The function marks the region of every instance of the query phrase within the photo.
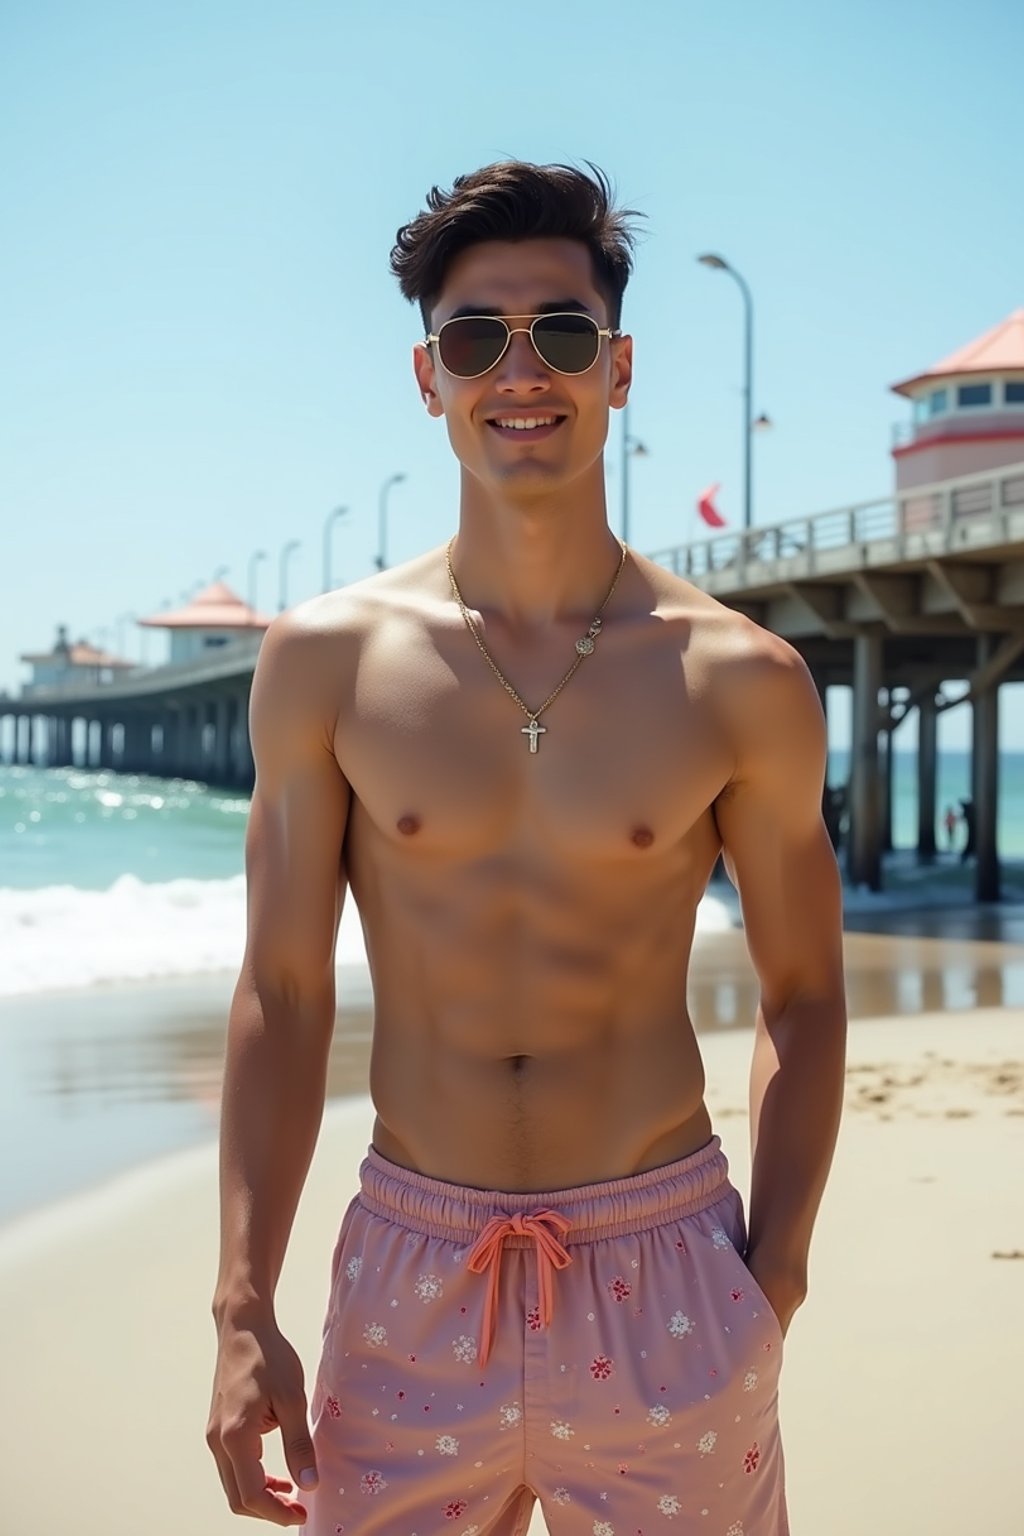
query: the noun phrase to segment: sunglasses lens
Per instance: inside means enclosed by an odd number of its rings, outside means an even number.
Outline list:
[[[469,378],[483,374],[495,365],[504,350],[508,332],[505,325],[499,320],[486,317],[464,317],[446,323],[440,331],[439,352],[443,366],[454,376]]]
[[[600,342],[596,322],[584,315],[560,314],[540,318],[534,324],[533,333],[538,351],[545,362],[556,371],[566,374],[583,373],[591,367],[597,358]]]

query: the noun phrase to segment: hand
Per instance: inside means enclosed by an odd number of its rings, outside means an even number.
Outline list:
[[[224,1321],[221,1326],[210,1416],[206,1434],[232,1512],[255,1516],[281,1526],[304,1525],[308,1511],[289,1494],[292,1486],[315,1487],[317,1479],[315,1459],[307,1419],[307,1408],[301,1363],[298,1356],[271,1319],[255,1322]],[[267,1475],[262,1464],[262,1436],[280,1427],[291,1481]]]
[[[807,1290],[806,1272],[772,1260],[767,1254],[758,1254],[756,1250],[748,1250],[745,1256],[745,1263],[765,1295],[779,1323],[784,1340],[793,1317],[806,1298]]]

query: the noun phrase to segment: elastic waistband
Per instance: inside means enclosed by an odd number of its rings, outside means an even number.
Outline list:
[[[493,1216],[524,1217],[541,1209],[556,1210],[572,1223],[562,1240],[566,1246],[647,1230],[707,1208],[721,1200],[728,1191],[728,1162],[716,1135],[706,1145],[683,1159],[642,1173],[607,1182],[560,1190],[519,1193],[479,1190],[429,1178],[392,1163],[371,1147],[360,1169],[360,1204],[367,1210],[413,1232],[466,1244],[473,1243]],[[504,1243],[509,1247],[532,1246],[534,1239],[526,1234],[509,1234]]]

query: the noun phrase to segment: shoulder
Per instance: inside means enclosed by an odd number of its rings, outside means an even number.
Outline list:
[[[688,654],[688,670],[703,683],[735,693],[773,683],[785,688],[785,678],[810,674],[801,656],[788,642],[689,582],[639,556],[635,563],[649,587],[656,617],[678,629]]]
[[[337,677],[339,668],[357,663],[364,644],[382,629],[406,619],[422,618],[440,594],[438,573],[443,574],[443,551],[432,551],[409,562],[302,601],[276,617],[266,631],[261,654],[266,650],[283,664],[298,670],[325,667]]]
[[[824,717],[814,680],[804,658],[789,642],[679,577],[642,560],[641,571],[651,582],[658,616],[678,630],[684,653],[689,697],[707,705],[729,739],[738,758],[775,741],[806,745],[809,740],[819,745],[824,737]]]

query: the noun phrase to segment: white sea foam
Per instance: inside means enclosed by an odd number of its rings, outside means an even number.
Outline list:
[[[87,891],[64,885],[34,890],[0,889],[0,996],[24,995],[44,990],[83,987],[94,983],[191,975],[239,969],[245,945],[245,876],[209,880],[179,879],[163,883],[145,883],[131,875],[122,875],[105,891]],[[358,912],[350,899],[344,910],[337,948],[338,965],[365,968],[366,958]]]
[[[232,970],[240,966],[245,944],[245,878],[241,875],[224,879],[178,879],[163,883],[145,883],[131,875],[123,875],[106,891],[89,891],[63,885],[34,890],[0,889],[0,996],[16,996],[55,989],[76,988],[102,982],[166,978]],[[354,983],[366,975],[366,956],[356,904],[349,898],[344,909],[337,945],[337,963]],[[728,910],[717,898],[705,897],[698,910],[698,932],[718,931],[731,925]]]

